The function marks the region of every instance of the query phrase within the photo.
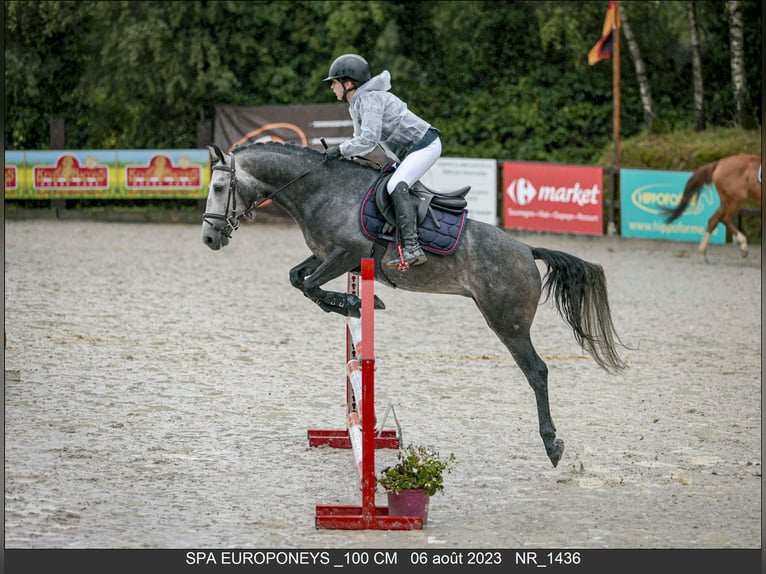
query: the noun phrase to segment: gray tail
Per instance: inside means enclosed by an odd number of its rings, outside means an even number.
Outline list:
[[[607,291],[606,278],[602,267],[564,252],[542,248],[532,248],[532,253],[535,259],[542,260],[547,266],[543,284],[543,291],[547,301],[552,294],[559,313],[572,329],[577,342],[607,372],[616,373],[625,369],[627,365],[620,357],[617,351],[617,344],[624,346],[616,332],[611,315]]]

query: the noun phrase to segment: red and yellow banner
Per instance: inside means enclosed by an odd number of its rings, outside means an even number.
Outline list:
[[[209,178],[209,158],[206,150],[135,150],[5,151],[5,199],[97,198],[112,199],[141,198],[177,198],[200,199],[206,197]]]

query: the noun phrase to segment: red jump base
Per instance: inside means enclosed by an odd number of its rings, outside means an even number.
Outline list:
[[[365,515],[361,506],[345,505],[317,505],[315,522],[316,528],[358,530],[366,529],[375,530],[423,530],[422,516],[388,516],[388,506],[375,506],[375,515]]]
[[[307,431],[310,447],[328,446],[332,448],[352,448],[348,430],[331,430],[311,429]],[[381,431],[380,436],[376,435],[374,449],[399,449],[399,439],[395,430],[391,429]]]

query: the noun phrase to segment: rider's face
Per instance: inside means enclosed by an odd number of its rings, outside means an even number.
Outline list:
[[[342,83],[337,79],[333,79],[331,85],[332,89],[338,100],[343,100],[343,92],[344,88]]]
[[[332,81],[332,88],[335,95],[338,100],[344,101],[344,86],[347,91],[346,92],[345,101],[350,102],[356,89],[352,81],[348,80],[341,82],[340,80],[336,79]]]

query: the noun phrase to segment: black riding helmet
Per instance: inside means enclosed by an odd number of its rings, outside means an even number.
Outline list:
[[[329,81],[342,78],[349,78],[361,85],[370,79],[370,71],[368,62],[360,56],[355,54],[346,54],[337,58],[330,67],[328,75],[323,81]]]

